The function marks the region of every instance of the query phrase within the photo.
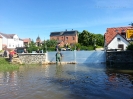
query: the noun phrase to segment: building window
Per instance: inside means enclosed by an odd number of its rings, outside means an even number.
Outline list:
[[[117,37],[117,41],[120,41],[122,39],[118,38]]]
[[[124,45],[122,44],[118,44],[118,48],[122,50],[124,50]]]
[[[10,43],[9,46],[10,47],[11,47]]]
[[[75,37],[73,37],[73,40],[75,40]]]
[[[125,32],[124,28],[122,31],[123,32]]]
[[[68,40],[68,37],[66,37],[66,40]]]
[[[118,30],[116,28],[115,32],[118,33]]]

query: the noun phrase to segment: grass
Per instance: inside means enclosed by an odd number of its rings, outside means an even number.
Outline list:
[[[15,64],[13,64],[9,63],[8,59],[6,58],[0,57],[0,71],[8,71],[15,70],[19,69],[19,65]]]

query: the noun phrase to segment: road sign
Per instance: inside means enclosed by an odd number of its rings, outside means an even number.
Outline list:
[[[126,38],[130,39],[133,38],[133,29],[131,28],[132,29],[127,29],[126,36]]]

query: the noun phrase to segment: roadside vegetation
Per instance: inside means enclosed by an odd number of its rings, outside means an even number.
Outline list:
[[[9,63],[8,59],[6,58],[0,57],[0,71],[8,71],[15,70],[19,69],[19,65]]]
[[[133,42],[132,42],[127,46],[127,50],[129,50],[133,51]]]

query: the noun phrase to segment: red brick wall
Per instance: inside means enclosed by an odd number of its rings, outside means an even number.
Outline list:
[[[77,35],[75,36],[54,36],[50,37],[50,40],[54,39],[59,41],[63,41],[64,45],[65,44],[69,43],[67,44],[73,44],[78,43],[78,36]],[[68,39],[67,40],[67,38],[68,38]],[[73,38],[74,38],[74,39],[73,40]]]

